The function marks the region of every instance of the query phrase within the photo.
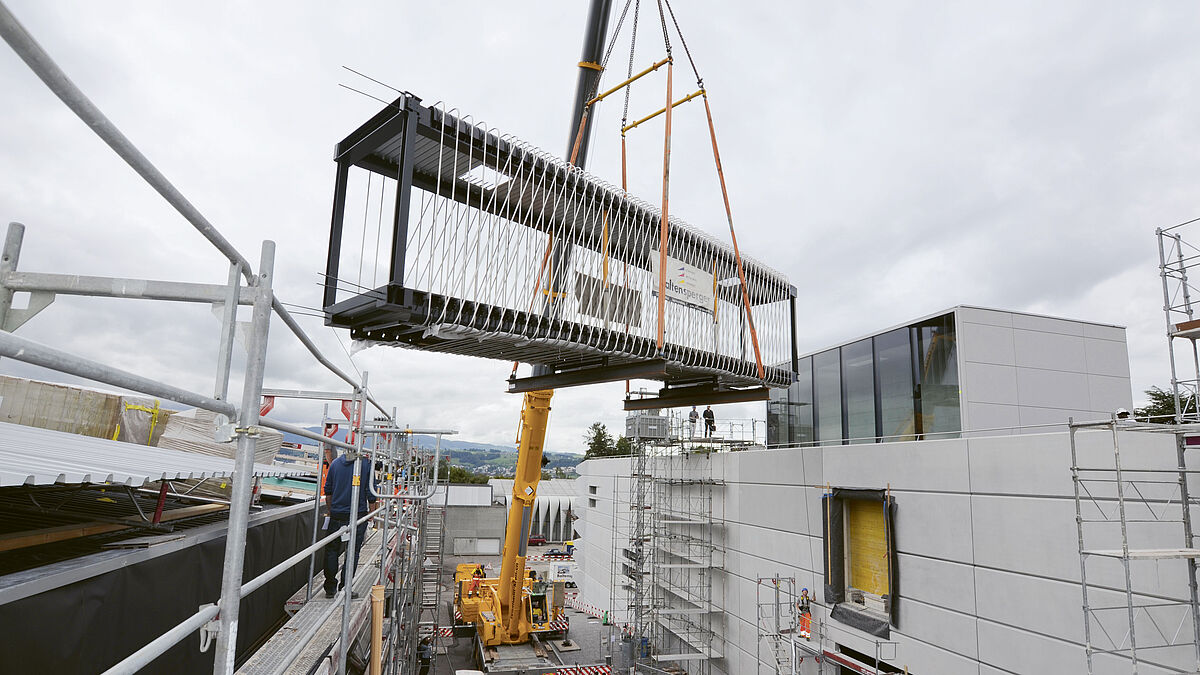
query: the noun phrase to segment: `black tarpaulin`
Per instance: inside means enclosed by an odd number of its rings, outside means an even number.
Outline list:
[[[0,671],[18,673],[97,673],[105,670],[195,613],[202,605],[214,602],[219,595],[226,537],[222,536],[12,602],[0,606]],[[283,605],[288,597],[305,583],[308,565],[306,559],[241,601],[237,645],[238,663],[245,659],[257,642],[286,618]],[[312,509],[249,527],[243,579],[250,580],[297,552],[311,541]],[[198,632],[180,642],[140,672],[145,673],[211,673],[215,649],[200,653]]]

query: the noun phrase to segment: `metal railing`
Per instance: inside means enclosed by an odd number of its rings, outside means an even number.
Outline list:
[[[274,242],[264,240],[257,273],[248,261],[135,146],[67,76],[0,1],[0,35],[46,86],[229,261],[228,281],[224,285],[22,272],[17,269],[25,227],[17,223],[9,224],[0,261],[0,356],[208,410],[225,416],[217,431],[238,440],[220,596],[215,605],[208,605],[106,671],[110,673],[134,673],[199,629],[216,633],[214,673],[225,675],[234,672],[239,601],[348,531],[353,552],[357,527],[345,526],[316,541],[311,544],[245,584],[242,577],[251,495],[252,467],[259,426],[272,428],[357,453],[363,448],[361,430],[354,445],[326,437],[298,426],[259,417],[270,317],[275,313],[320,364],[351,386],[360,412],[368,402],[387,417],[390,428],[396,426],[394,417],[367,391],[365,373],[360,382],[329,361],[286,308],[273,289]],[[206,396],[77,356],[12,334],[17,328],[52,303],[56,295],[149,299],[224,305],[214,396]],[[227,401],[237,310],[239,304],[253,307],[240,406]],[[28,292],[32,296],[28,309],[14,309],[11,302],[16,292]],[[342,645],[346,645],[346,628],[350,597],[348,590],[343,597]],[[417,502],[428,499],[429,494],[387,494],[383,496]],[[386,532],[391,505],[368,513],[358,523],[383,513]],[[347,561],[347,587],[352,580],[353,568]],[[346,648],[342,649],[340,671],[344,672]],[[397,532],[404,509],[397,509]]]

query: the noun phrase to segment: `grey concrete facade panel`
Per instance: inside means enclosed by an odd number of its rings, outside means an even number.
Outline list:
[[[1012,326],[1000,326],[973,322],[961,316],[957,329],[962,358],[966,362],[989,363],[997,365],[1017,366]]]
[[[1085,344],[1087,371],[1092,374],[1126,378],[1130,376],[1127,344],[1123,338],[1122,330],[1122,339],[1118,341],[1096,338],[1086,338]]]
[[[823,447],[823,482],[835,487],[886,488],[890,485],[893,490],[968,491],[969,479],[965,441],[957,439],[939,439],[933,440],[878,444]]]
[[[1068,335],[1028,330],[1014,330],[1013,334],[1016,362],[1016,366],[1041,369],[1078,372],[1088,372],[1085,354],[1085,343],[1081,327],[1078,335]]]
[[[1030,368],[1019,368],[1017,372],[1017,383],[1019,400],[1022,406],[1084,410],[1088,410],[1091,403],[1086,372],[1068,372]]]
[[[963,378],[965,399],[971,403],[981,403],[1015,405],[1020,403],[1017,384],[1018,367],[1007,365],[1000,365],[967,361],[964,365]],[[986,428],[979,425],[976,420],[972,420],[973,424],[970,428]]]
[[[1054,333],[1081,337],[1084,335],[1083,322],[1057,318],[1020,313],[1012,313],[1012,319],[1014,329]]]

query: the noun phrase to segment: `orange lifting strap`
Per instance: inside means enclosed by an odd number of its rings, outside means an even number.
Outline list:
[[[728,221],[733,249],[743,297],[744,309],[751,336],[758,374],[761,379],[765,374],[758,340],[753,320],[747,285],[735,233],[731,209],[716,138],[715,129],[707,96],[705,93],[703,97],[715,161]]]
[[[660,232],[659,280],[658,289],[658,326],[657,347],[660,351],[664,348],[665,336],[665,302],[667,259],[670,157],[671,145],[673,60],[667,60],[666,105],[663,166],[662,201]]]
[[[736,237],[731,208],[708,97],[694,62],[690,63],[697,76],[698,90],[677,101],[673,101],[673,59],[661,2],[658,12],[662,21],[667,53],[665,58],[587,101],[582,114],[569,161],[573,166],[576,162],[592,106],[615,92],[628,88],[635,81],[657,70],[663,65],[667,65],[666,98],[663,108],[629,125],[622,121],[621,140],[621,184],[623,190],[628,191],[626,132],[659,115],[665,115],[662,198],[659,244],[659,265],[657,323],[657,347],[661,352],[665,345],[665,304],[667,253],[669,237],[669,206],[672,112],[675,107],[698,97],[703,97],[715,165],[722,193],[742,296],[743,310],[747,320],[759,378],[765,377],[765,373],[742,260]],[[531,311],[552,252],[554,235],[550,233],[530,304]],[[608,223],[606,210],[603,225],[603,283],[608,286]],[[713,322],[719,321],[716,276],[716,258],[713,259],[714,295]],[[678,33],[679,28],[668,1],[667,7]],[[512,371],[515,376],[518,364],[514,362]],[[633,55],[631,51],[630,62],[632,68]],[[629,381],[625,390],[629,392]]]

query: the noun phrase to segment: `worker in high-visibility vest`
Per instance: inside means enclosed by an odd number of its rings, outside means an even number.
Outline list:
[[[809,594],[808,588],[803,588],[797,605],[797,609],[799,614],[800,630],[800,636],[806,639],[811,639],[811,625],[812,621]]]

